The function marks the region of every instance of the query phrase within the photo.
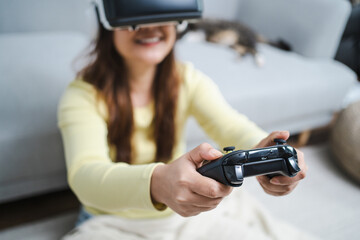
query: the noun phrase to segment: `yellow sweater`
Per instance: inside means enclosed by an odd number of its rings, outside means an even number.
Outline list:
[[[132,147],[136,157],[132,160],[133,164],[119,163],[114,163],[114,148],[108,145],[107,136],[107,110],[104,102],[96,102],[96,88],[78,78],[68,86],[60,102],[58,112],[58,124],[61,131],[64,144],[69,185],[87,210],[93,214],[112,214],[128,218],[156,218],[170,215],[174,212],[168,208],[163,211],[157,210],[152,203],[150,193],[150,179],[155,166],[163,163],[155,163],[155,142],[150,134],[153,115],[154,104],[134,109],[134,120],[135,128],[132,143]],[[225,146],[235,146],[239,149],[248,149],[254,146],[267,134],[246,118],[231,108],[224,99],[215,84],[207,77],[196,69],[190,64],[182,64],[178,63],[179,72],[183,80],[180,90],[176,119],[177,137],[172,160],[176,159],[185,153],[184,127],[188,117],[193,116],[208,135],[218,143],[221,148]]]

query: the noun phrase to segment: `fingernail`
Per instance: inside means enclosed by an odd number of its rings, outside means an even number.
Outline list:
[[[275,184],[280,184],[280,181],[277,179],[272,179],[271,178],[270,183]]]
[[[209,152],[212,157],[217,158],[221,157],[222,155],[223,154],[219,151],[215,149],[211,149]]]

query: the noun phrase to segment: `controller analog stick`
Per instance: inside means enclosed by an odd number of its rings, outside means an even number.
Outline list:
[[[235,148],[234,146],[227,146],[229,147],[225,147],[222,149],[226,152],[230,152],[236,149]]]
[[[274,139],[274,141],[276,144],[277,145],[282,145],[286,144],[286,140],[282,139]]]

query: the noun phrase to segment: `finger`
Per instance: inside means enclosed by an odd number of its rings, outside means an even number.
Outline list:
[[[257,147],[263,147],[270,146],[274,145],[274,140],[278,138],[286,140],[288,139],[290,135],[289,131],[275,131],[271,133],[259,143]]]
[[[308,171],[308,167],[304,159],[304,155],[303,152],[297,149],[296,149],[298,157],[298,163],[302,173],[306,175],[307,171]],[[304,175],[303,177],[305,177]]]
[[[269,180],[266,180],[262,178],[258,178],[258,180],[265,192],[278,195],[283,195],[289,193],[295,188],[298,183],[297,182],[290,185],[275,185],[270,183]]]
[[[216,207],[201,207],[191,206],[187,206],[183,208],[184,209],[178,211],[177,214],[178,212],[181,216],[186,217],[195,216],[201,213],[202,212],[209,211],[215,208]]]
[[[212,207],[208,207],[198,208],[202,211],[200,212],[204,212],[212,210],[216,208],[216,206]]]
[[[274,131],[276,132],[272,132],[269,136],[267,144],[270,145],[274,145],[274,140],[277,139],[281,139],[286,140],[288,139],[290,135],[289,131]]]
[[[223,197],[215,198],[210,198],[203,196],[191,191],[192,190],[188,189],[186,191],[176,197],[177,204],[182,205],[186,205],[204,208],[213,207],[215,207],[222,201]]]
[[[298,159],[298,163],[301,170],[302,171],[298,172],[296,176],[292,177],[283,176],[279,176],[272,178],[270,182],[273,184],[280,185],[289,185],[299,181],[305,178],[306,177],[306,173],[308,169],[308,168],[304,160],[304,154],[300,151],[296,149],[297,151]]]
[[[265,185],[262,183],[260,183],[261,186],[266,193],[271,193],[269,194],[280,196],[292,191],[292,187],[291,189],[290,187],[285,189],[286,188],[282,187],[278,189],[270,188]]]
[[[212,147],[210,144],[206,143],[203,143],[197,147],[189,152],[187,154],[187,158],[191,161],[197,166],[195,167],[199,167],[203,160],[214,160],[219,158],[223,156],[223,154],[219,151]]]
[[[203,196],[196,194],[198,193],[193,193],[193,195],[189,200],[192,204],[192,205],[196,207],[207,208],[215,208],[223,199],[223,197],[215,198],[210,198]]]
[[[301,172],[299,172],[296,176],[292,177],[284,176],[279,176],[273,177],[270,181],[271,184],[278,185],[290,185],[298,182],[304,178],[305,176],[305,174]]]
[[[289,194],[292,190],[288,192],[276,192],[270,191],[265,188],[263,188],[264,192],[266,192],[266,193],[271,195],[274,196],[283,196]]]
[[[272,184],[270,179],[269,178],[265,176],[260,176],[262,177],[257,177],[258,180],[262,187],[270,191],[275,192],[282,192],[289,191],[292,186],[293,185],[278,185]]]
[[[190,185],[192,191],[202,196],[204,196],[210,198],[215,198],[224,197],[228,196],[231,192],[232,191],[232,187],[222,184],[218,182],[217,181],[207,177],[205,177],[197,173],[194,178],[194,182]]]

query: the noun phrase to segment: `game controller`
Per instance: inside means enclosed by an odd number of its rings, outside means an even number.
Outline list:
[[[279,175],[283,175],[293,177],[301,170],[298,165],[297,152],[293,147],[286,145],[286,141],[282,139],[275,139],[274,141],[276,145],[268,147],[249,150],[238,150],[234,151],[235,147],[224,147],[225,155],[217,160],[209,161],[197,170],[202,175],[216,180],[221,183],[235,187],[241,186],[245,177],[261,175],[266,175],[270,178]]]

